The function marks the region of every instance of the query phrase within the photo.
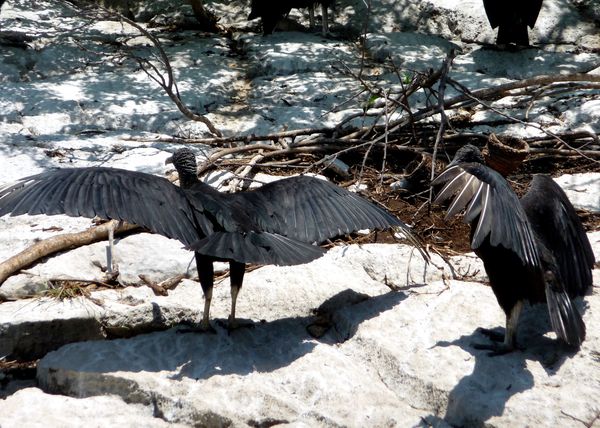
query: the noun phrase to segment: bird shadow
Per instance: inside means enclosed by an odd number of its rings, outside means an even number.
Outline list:
[[[316,309],[314,315],[291,317],[255,323],[254,328],[242,328],[229,332],[220,324],[218,319],[212,319],[217,333],[191,333],[181,334],[182,325],[163,331],[143,334],[130,338],[68,344],[58,351],[65,356],[77,356],[73,358],[58,357],[55,364],[68,371],[104,373],[117,372],[170,372],[168,377],[173,380],[192,379],[196,380],[229,374],[246,375],[256,372],[272,372],[290,364],[313,351],[320,343],[329,344],[345,340],[353,336],[361,323],[395,307],[407,297],[406,293],[393,291],[372,298],[349,289],[333,296]],[[326,311],[332,319],[332,327],[319,340],[310,334],[308,327]],[[165,318],[159,308],[155,308],[154,315],[157,319]],[[52,370],[53,361],[48,361],[48,370]],[[93,390],[85,393],[93,396]]]
[[[339,343],[350,339],[356,332],[360,324],[396,306],[408,296],[404,293],[392,292],[373,297],[348,289],[329,298],[313,311],[313,316],[283,318],[272,321],[262,321],[251,328],[236,329],[230,334],[220,326],[217,335],[201,335],[207,340],[204,349],[212,349],[216,344],[218,351],[209,355],[202,351],[186,356],[186,362],[178,367],[177,371],[170,377],[174,379],[188,378],[205,379],[215,375],[235,374],[246,375],[255,372],[271,372],[290,364],[313,351],[320,343],[327,344]],[[315,333],[312,327],[326,325],[323,335],[318,327]]]
[[[438,425],[442,422],[456,426],[486,426],[486,421],[495,416],[500,416],[504,413],[507,402],[515,395],[533,388],[535,383],[535,376],[530,370],[532,363],[538,363],[544,370],[548,376],[553,376],[567,360],[579,351],[554,338],[542,335],[551,329],[546,305],[535,305],[526,309],[523,313],[519,324],[518,341],[523,348],[508,354],[493,356],[489,351],[474,349],[474,344],[486,343],[490,339],[478,329],[453,341],[439,341],[435,346],[444,347],[457,346],[469,353],[475,362],[472,372],[461,379],[448,394],[447,407],[443,417],[431,415],[424,419],[429,425]],[[503,334],[504,328],[497,328],[493,331]],[[579,301],[580,310],[584,303]]]

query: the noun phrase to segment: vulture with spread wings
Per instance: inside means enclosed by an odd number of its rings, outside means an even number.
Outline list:
[[[59,169],[24,178],[8,185],[0,186],[0,215],[55,214],[123,220],[145,227],[156,233],[181,241],[188,248],[194,250],[198,272],[205,299],[203,318],[198,330],[213,330],[208,320],[213,288],[213,261],[229,261],[232,302],[229,328],[236,328],[235,311],[237,296],[242,284],[246,263],[285,265],[295,265],[309,262],[323,255],[325,251],[317,245],[329,239],[365,229],[400,228],[411,241],[420,245],[404,223],[381,208],[361,197],[329,182],[308,176],[299,176],[268,183],[256,190],[231,194],[222,193],[197,179],[195,154],[185,147],[175,152],[171,159],[179,174],[181,187],[177,187],[164,178],[144,173],[112,168],[96,167]]]

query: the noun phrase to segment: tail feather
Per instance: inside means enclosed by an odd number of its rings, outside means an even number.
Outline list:
[[[585,340],[586,332],[586,328],[581,315],[569,297],[566,291],[553,286],[555,279],[553,274],[546,272],[546,286],[545,290],[550,318],[553,329],[559,338],[563,340],[569,345],[577,347]]]
[[[189,248],[204,255],[246,263],[285,265],[295,265],[307,263],[322,256],[325,252],[322,248],[291,239],[281,235],[264,232],[248,232],[244,233],[232,232],[216,232],[203,239],[192,244]]]

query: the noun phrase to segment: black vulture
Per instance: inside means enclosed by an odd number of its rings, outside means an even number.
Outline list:
[[[205,299],[203,318],[198,330],[212,330],[208,319],[213,287],[213,261],[229,261],[232,302],[229,328],[236,328],[235,311],[236,299],[242,284],[246,263],[285,265],[295,265],[309,262],[323,255],[325,251],[316,245],[332,238],[365,229],[383,229],[394,227],[401,229],[410,240],[414,237],[406,225],[383,209],[355,194],[326,181],[307,176],[292,177],[266,184],[256,190],[231,194],[225,194],[198,180],[195,156],[191,149],[183,148],[174,153],[172,161],[178,172],[181,186],[177,187],[164,178],[149,174],[113,168],[97,167],[57,169],[21,179],[16,182],[0,187],[0,215],[55,214],[122,220],[145,227],[156,233],[179,240],[188,248],[194,250],[198,272]]]
[[[483,0],[485,10],[492,29],[498,27],[498,33],[496,43],[500,45],[513,43],[520,46],[529,46],[528,26],[533,29],[540,11],[542,4],[542,0]]]
[[[434,202],[438,203],[455,196],[447,211],[447,218],[465,210],[464,221],[471,226],[471,247],[482,260],[493,291],[506,315],[506,328],[503,344],[478,345],[478,349],[490,349],[498,354],[516,349],[516,335],[517,323],[524,301],[532,303],[547,302],[552,327],[559,338],[575,348],[585,339],[585,324],[571,299],[584,294],[591,287],[594,258],[590,243],[580,220],[565,193],[548,175],[535,175],[527,192],[520,200],[502,175],[485,165],[480,151],[472,145],[465,145],[458,150],[452,162],[433,182],[434,186],[444,184]]]
[[[314,6],[320,3],[322,11],[322,22],[323,34],[328,33],[328,7],[334,4],[334,0],[280,0],[276,1],[262,0],[251,0],[251,11],[247,19],[250,20],[261,17],[263,31],[263,35],[272,34],[279,21],[290,13],[292,8],[308,8],[310,13],[311,27],[314,23]]]

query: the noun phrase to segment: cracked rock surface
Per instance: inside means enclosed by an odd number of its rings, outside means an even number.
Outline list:
[[[544,306],[526,308],[517,337],[526,350],[493,358],[471,346],[486,339],[477,328],[503,328],[504,316],[487,284],[481,263],[472,252],[444,260],[435,254],[427,267],[416,251],[402,244],[335,245],[323,258],[299,267],[262,267],[246,274],[237,314],[255,325],[229,334],[217,321],[227,320],[230,302],[229,279],[216,283],[211,311],[217,334],[180,334],[181,325],[200,321],[204,304],[190,253],[164,237],[143,233],[117,239],[115,257],[123,284],[138,283],[141,272],[157,283],[185,272],[188,277],[163,297],[142,286],[92,291],[89,296],[61,301],[40,296],[54,278],[97,278],[106,264],[106,243],[97,243],[49,257],[6,280],[0,288],[0,358],[39,359],[36,378],[20,379],[18,371],[0,374],[0,427],[107,426],[363,427],[448,426],[594,426],[600,419],[600,297],[600,269],[594,269],[594,290],[577,302],[588,328],[587,339],[577,353],[556,344]],[[310,32],[259,35],[257,21],[247,23],[248,1],[205,1],[232,31],[226,37],[191,31],[157,33],[172,63],[183,101],[196,113],[205,114],[225,135],[260,134],[311,127],[369,124],[357,81],[343,69],[356,73],[362,66],[363,53],[370,60],[364,76],[372,83],[398,89],[398,77],[382,65],[389,60],[408,70],[438,69],[451,48],[458,52],[449,76],[472,90],[543,74],[600,73],[599,9],[596,0],[545,1],[531,39],[537,48],[509,53],[485,48],[496,39],[479,0],[374,0],[366,37],[357,42],[364,29],[365,1],[341,1],[334,18],[334,38]],[[185,119],[163,91],[142,72],[134,60],[102,60],[93,50],[108,49],[117,39],[135,35],[129,27],[99,20],[91,28],[51,0],[6,0],[0,13],[0,184],[55,167],[112,166],[165,176],[165,160],[178,145],[163,136],[208,137],[205,125]],[[600,132],[599,94],[573,90],[552,98],[542,98],[527,111],[528,120],[552,132]],[[38,240],[90,227],[90,220],[60,216],[0,217],[0,260],[7,259]],[[556,178],[576,207],[600,213],[600,174],[582,171]],[[188,3],[157,1],[129,1],[133,16],[146,22],[180,25],[191,18]],[[527,137],[543,135],[539,128],[507,122],[498,112],[483,108],[472,115],[474,133],[509,132]],[[518,117],[524,106],[503,100],[491,105]],[[600,260],[600,231],[588,233],[596,258]],[[409,100],[416,109],[431,101],[421,90]],[[129,37],[127,44],[138,53],[147,48],[139,37]],[[216,186],[228,174],[216,170],[206,180]],[[197,155],[207,157],[214,148],[197,143]],[[306,25],[306,13],[294,10],[291,16]],[[453,280],[451,267],[470,282]],[[449,86],[446,97],[459,94]]]

